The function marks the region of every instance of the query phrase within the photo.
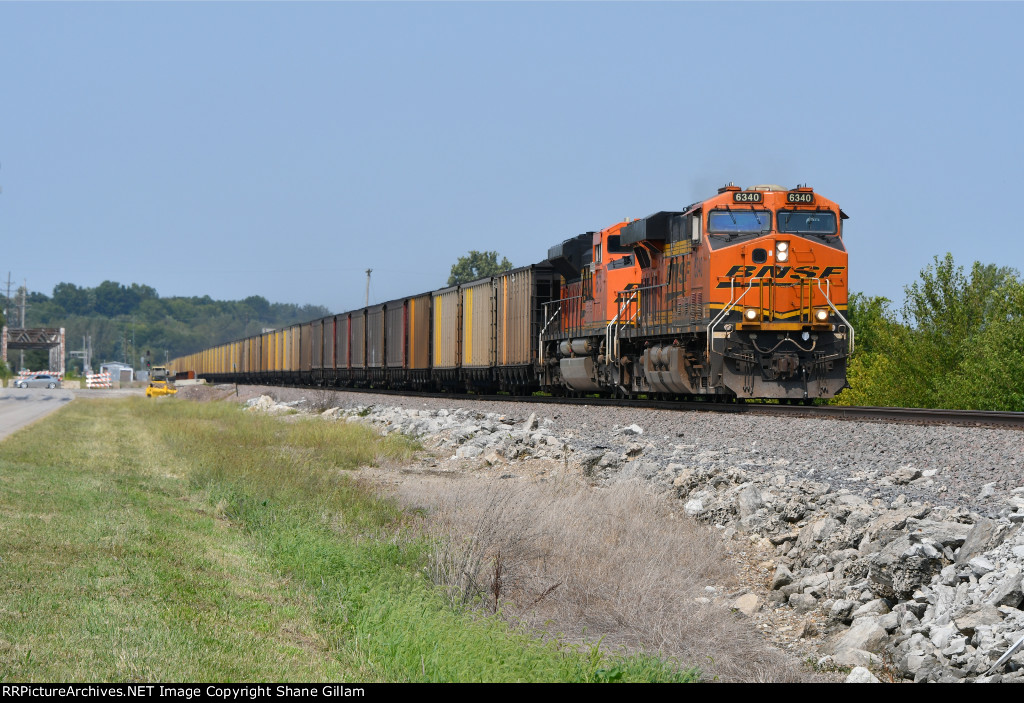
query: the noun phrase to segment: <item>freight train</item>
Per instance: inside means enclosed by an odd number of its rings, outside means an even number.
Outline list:
[[[177,375],[191,374],[211,381],[351,387],[553,394],[707,398],[720,400],[771,398],[793,403],[833,397],[846,386],[846,363],[854,348],[854,330],[847,319],[848,269],[842,227],[847,216],[838,205],[806,186],[759,185],[743,189],[729,183],[709,198],[675,211],[664,211],[572,237],[551,248],[543,262],[462,284],[386,302],[241,339],[174,360],[170,366]]]

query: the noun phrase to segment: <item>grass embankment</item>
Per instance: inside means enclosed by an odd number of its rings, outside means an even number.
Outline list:
[[[375,461],[407,458],[416,448],[402,437],[381,438],[362,426],[309,421],[291,423],[243,413],[230,404],[131,400],[80,401],[0,444],[0,680],[358,680],[365,681],[692,680],[647,657],[606,658],[594,647],[575,647],[512,628],[501,619],[453,607],[424,574],[429,544],[414,535],[409,517],[347,476],[344,470]]]

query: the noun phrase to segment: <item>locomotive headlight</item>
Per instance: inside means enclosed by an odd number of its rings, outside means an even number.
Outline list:
[[[753,321],[757,319],[758,313],[757,309],[753,308],[746,308],[744,312],[744,318],[748,321]]]
[[[821,323],[827,322],[828,318],[828,310],[824,308],[815,309],[814,316],[816,322]]]
[[[776,242],[776,257],[777,261],[784,262],[788,261],[789,255],[789,247],[788,242]]]

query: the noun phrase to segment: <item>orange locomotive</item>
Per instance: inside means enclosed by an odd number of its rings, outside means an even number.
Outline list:
[[[854,332],[845,317],[848,291],[847,254],[842,237],[842,221],[847,218],[838,205],[806,187],[757,186],[744,190],[729,184],[715,196],[676,212],[663,212],[570,239],[550,249],[547,257],[565,280],[558,300],[547,304],[540,342],[539,378],[543,388],[554,391],[635,393],[732,398],[775,398],[798,402],[832,397],[846,387],[846,363],[854,343]]]

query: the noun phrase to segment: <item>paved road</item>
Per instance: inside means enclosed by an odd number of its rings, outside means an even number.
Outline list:
[[[140,388],[104,389],[74,389],[71,391],[75,397],[90,398],[116,398],[132,396],[144,396],[145,392],[145,387]]]
[[[74,392],[67,390],[0,388],[0,439],[58,409],[74,399]]]

